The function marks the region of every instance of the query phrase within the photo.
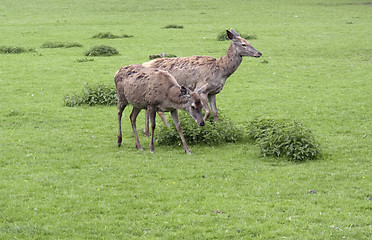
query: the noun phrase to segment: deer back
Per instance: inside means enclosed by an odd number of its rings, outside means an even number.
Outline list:
[[[169,58],[159,58],[143,64],[143,65],[154,68],[158,68],[168,72],[173,75],[179,84],[193,90],[200,87],[205,84],[220,78],[219,67],[215,58],[207,56],[193,56],[191,57]]]
[[[127,101],[137,108],[145,109],[148,106],[152,106],[160,109],[164,111],[168,111],[176,108],[183,104],[187,103],[187,99],[180,91],[181,88],[173,76],[166,72],[158,69],[150,68],[140,65],[130,65],[120,69],[115,76],[116,85],[119,89],[118,92],[122,91]]]

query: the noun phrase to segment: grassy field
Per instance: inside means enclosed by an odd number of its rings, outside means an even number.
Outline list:
[[[143,1],[1,0],[0,5],[0,46],[21,47],[32,51],[19,54],[0,53],[0,239],[367,239],[372,235],[371,200],[372,120],[372,3],[364,0],[327,0],[201,1]],[[259,59],[245,58],[237,71],[227,81],[224,89],[217,97],[217,106],[236,123],[248,122],[258,116],[296,119],[311,129],[323,148],[323,156],[320,160],[297,163],[282,159],[261,158],[256,145],[246,142],[214,146],[192,145],[193,156],[184,154],[182,146],[172,147],[155,145],[156,153],[136,151],[128,118],[131,108],[126,108],[123,119],[123,148],[116,145],[117,107],[66,107],[63,103],[63,95],[81,91],[85,83],[114,84],[113,77],[120,66],[149,61],[147,56],[164,52],[179,56],[208,55],[218,58],[226,53],[229,41],[216,41],[218,33],[231,27],[258,37],[250,43],[264,55]],[[93,57],[94,61],[81,62],[85,52],[94,46],[104,44],[116,48],[120,55],[109,57]],[[83,47],[55,48],[40,48],[46,42],[80,43]],[[110,32],[119,36],[126,34],[131,38],[99,39],[92,37],[101,32]],[[140,135],[142,146],[148,146],[150,140]],[[142,131],[144,120],[142,112],[137,125]],[[170,29],[163,27],[173,23],[184,28]]]

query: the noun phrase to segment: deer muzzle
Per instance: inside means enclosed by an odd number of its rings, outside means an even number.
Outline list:
[[[258,58],[262,56],[262,53],[258,51],[259,52],[255,53],[254,57]]]

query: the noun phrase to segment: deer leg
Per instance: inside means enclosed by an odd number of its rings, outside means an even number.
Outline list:
[[[151,153],[152,153],[156,152],[154,150],[154,133],[156,125],[155,119],[156,117],[156,111],[153,109],[152,108],[149,112],[151,123],[151,134],[150,149]]]
[[[178,112],[177,110],[173,110],[172,112],[171,110],[171,115],[177,130],[180,136],[185,152],[185,153],[189,154],[193,154],[192,153],[187,144],[183,135],[182,131],[178,118]]]
[[[144,150],[143,149],[139,141],[139,140],[136,128],[136,119],[141,110],[142,109],[140,109],[133,107],[133,109],[131,113],[130,118],[134,135],[135,139],[136,148],[140,150]]]
[[[122,143],[122,135],[121,124],[122,114],[126,106],[126,104],[120,104],[119,102],[118,107],[118,118],[119,128],[117,136],[117,141],[118,147],[120,147]]]
[[[214,121],[218,122],[216,121],[218,121],[218,117],[216,103],[216,96],[215,94],[213,95],[209,95],[208,98],[212,113],[214,117]]]
[[[146,110],[145,115],[145,123],[144,134],[148,137],[150,136],[149,129],[149,114],[148,110]],[[162,121],[166,127],[170,127],[163,112],[158,112],[158,114]]]
[[[205,114],[203,118],[204,121],[206,121],[210,114],[210,109],[208,103],[208,95],[204,94],[201,94],[200,97],[201,101],[203,105],[203,108],[205,112]]]
[[[166,119],[164,112],[158,112],[158,114],[162,121],[166,127],[170,127],[169,124]]]
[[[150,136],[149,131],[149,112],[146,108],[145,115],[145,125],[144,132],[145,136],[149,137]]]

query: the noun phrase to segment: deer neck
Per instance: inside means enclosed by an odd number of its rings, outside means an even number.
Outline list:
[[[234,42],[231,42],[226,55],[222,57],[218,60],[218,63],[223,72],[222,73],[223,76],[227,78],[228,77],[235,72],[241,63],[242,61],[242,57],[239,55],[238,55],[233,43]]]

